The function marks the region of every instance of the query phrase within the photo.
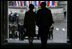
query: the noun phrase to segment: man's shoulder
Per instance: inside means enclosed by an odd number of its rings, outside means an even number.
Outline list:
[[[46,8],[46,10],[51,11],[49,8]]]
[[[42,9],[40,9],[36,12],[38,12],[42,11]]]
[[[25,14],[28,14],[30,12],[28,11],[27,10]]]
[[[46,9],[44,10],[51,11],[51,10],[47,8],[43,8]],[[37,11],[42,11],[44,9],[40,9]]]

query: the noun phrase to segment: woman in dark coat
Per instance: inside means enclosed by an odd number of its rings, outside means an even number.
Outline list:
[[[33,13],[34,5],[30,4],[29,7],[29,12],[28,10],[25,14],[24,23],[24,28],[26,28],[26,32],[28,35],[30,45],[33,41],[33,40],[35,33],[35,25],[36,17],[36,13],[34,11]]]

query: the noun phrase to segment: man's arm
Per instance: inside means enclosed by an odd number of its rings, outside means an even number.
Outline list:
[[[54,22],[53,17],[51,12],[50,10],[51,20],[52,20],[52,24],[54,24]]]

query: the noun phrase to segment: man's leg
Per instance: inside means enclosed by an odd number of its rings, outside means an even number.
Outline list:
[[[47,47],[47,36],[42,36],[41,39],[42,47]]]
[[[48,27],[41,27],[40,29],[39,27],[39,31],[41,40],[42,47],[47,47],[47,42],[49,30]]]

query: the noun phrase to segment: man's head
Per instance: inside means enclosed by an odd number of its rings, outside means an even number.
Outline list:
[[[46,7],[46,3],[44,2],[41,3],[41,8],[45,8]]]
[[[32,4],[30,4],[29,7],[30,10],[33,10],[34,9],[34,5]]]

